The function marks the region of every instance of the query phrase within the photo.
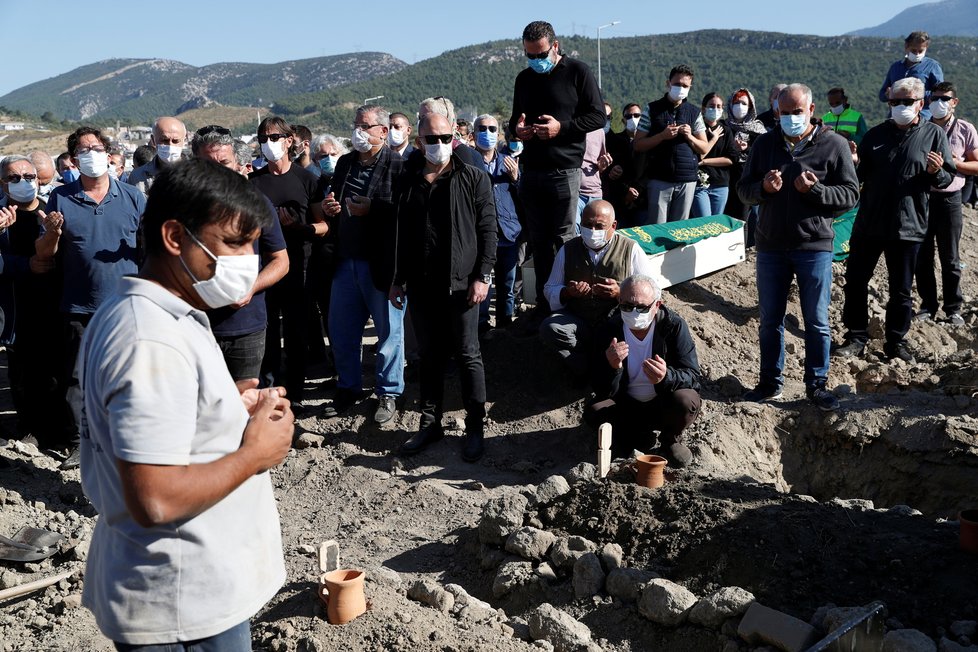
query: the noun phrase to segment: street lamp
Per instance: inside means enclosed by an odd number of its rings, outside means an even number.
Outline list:
[[[598,79],[599,89],[601,86],[601,30],[618,24],[622,21],[613,21],[613,22],[597,27],[597,42],[598,64]]]
[[[365,99],[363,103],[364,105],[368,105],[372,103],[371,102],[384,98],[383,94],[382,96],[378,96],[367,98]]]

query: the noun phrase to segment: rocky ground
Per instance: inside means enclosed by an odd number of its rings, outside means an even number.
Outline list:
[[[793,304],[786,328],[788,381],[783,401],[772,405],[743,404],[737,397],[757,381],[757,314],[752,261],[666,291],[666,302],[686,318],[694,332],[706,381],[704,412],[689,433],[698,464],[691,470],[671,473],[663,490],[635,487],[626,468],[617,466],[607,479],[594,478],[596,435],[579,422],[583,398],[537,341],[494,332],[484,344],[491,407],[486,457],[474,466],[460,460],[460,436],[451,436],[415,458],[399,458],[390,454],[418,425],[416,384],[409,384],[402,412],[381,428],[370,420],[376,403],[368,399],[343,418],[326,421],[311,415],[298,423],[296,448],[274,473],[289,580],[252,623],[257,650],[575,650],[748,650],[765,644],[736,633],[751,600],[809,623],[821,637],[848,613],[824,608],[885,603],[890,649],[969,649],[978,619],[978,563],[957,548],[957,511],[976,506],[978,467],[976,324],[978,217],[968,209],[962,246],[967,303],[964,328],[936,322],[914,324],[910,337],[917,363],[882,362],[877,339],[864,359],[832,365],[831,382],[843,403],[837,414],[823,414],[803,400],[801,312]],[[80,491],[78,471],[59,472],[56,460],[14,440],[0,440],[0,534],[10,535],[25,524],[64,534],[59,553],[39,564],[0,562],[0,590],[63,571],[74,574],[45,590],[0,604],[0,650],[110,650],[88,611],[79,606],[87,546],[96,515]],[[318,544],[332,538],[340,544],[341,566],[366,570],[369,612],[345,626],[330,626],[316,597]],[[835,334],[841,335],[841,274],[837,274],[831,311]],[[880,275],[871,286],[873,329],[880,333]],[[454,381],[449,394],[453,435],[460,435],[460,407]],[[312,404],[328,397],[329,383],[312,383]],[[897,638],[922,647],[894,647]]]

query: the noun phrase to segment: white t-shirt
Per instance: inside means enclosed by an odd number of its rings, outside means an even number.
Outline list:
[[[249,417],[209,327],[206,315],[151,281],[128,277],[121,280],[118,293],[103,303],[86,330],[75,369],[85,401],[81,421],[81,471],[83,488],[99,513],[90,548],[82,602],[92,611],[102,632],[113,641],[141,645],[193,640],[218,634],[250,618],[280,589],[285,579],[279,519],[268,472],[251,477],[217,504],[191,519],[149,528],[136,524],[126,507],[116,460],[155,465],[185,465],[212,462],[238,449]]]
[[[624,341],[628,344],[627,369],[629,380],[627,392],[630,397],[638,401],[646,402],[654,398],[656,394],[654,386],[642,368],[645,360],[652,357],[652,345],[655,323],[651,326],[643,339],[639,340],[629,328],[624,327]]]

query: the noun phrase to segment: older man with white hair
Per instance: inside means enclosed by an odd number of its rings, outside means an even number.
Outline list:
[[[156,156],[147,163],[132,170],[127,180],[129,184],[134,185],[142,191],[144,195],[149,191],[155,177],[169,165],[179,161],[183,158],[187,137],[187,129],[183,122],[173,117],[160,117],[154,124],[149,144],[156,148]]]
[[[952,153],[944,129],[920,117],[924,102],[924,83],[918,79],[909,77],[893,83],[888,101],[891,111],[890,119],[870,129],[858,147],[858,176],[863,185],[862,196],[850,239],[850,254],[847,263],[843,322],[847,330],[844,344],[834,352],[844,357],[861,356],[868,341],[868,286],[881,255],[885,257],[890,295],[886,307],[884,357],[888,360],[899,358],[910,363],[915,359],[904,342],[913,316],[912,286],[918,251],[927,234],[931,188],[941,189],[951,185],[955,172]]]
[[[613,451],[619,455],[629,454],[633,448],[659,451],[676,466],[687,466],[694,460],[691,450],[682,441],[682,433],[700,413],[700,371],[694,342],[684,318],[663,305],[660,288],[651,276],[635,274],[622,281],[618,298],[620,311],[608,319],[597,338],[596,358],[593,368],[596,401],[585,409],[584,419],[593,426],[608,422],[613,425]],[[654,431],[660,431],[658,449]]]

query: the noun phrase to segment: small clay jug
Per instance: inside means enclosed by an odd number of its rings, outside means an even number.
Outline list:
[[[663,486],[665,482],[664,469],[667,464],[667,460],[661,456],[653,455],[642,455],[637,457],[633,466],[636,477],[636,483],[640,486],[654,489]]]
[[[319,595],[326,605],[327,619],[331,624],[340,625],[348,623],[362,614],[366,611],[366,602],[364,592],[364,581],[365,577],[363,571],[348,569],[341,569],[322,574],[320,578],[320,584]]]
[[[978,509],[969,509],[959,513],[958,518],[960,527],[959,538],[959,544],[961,549],[972,554],[978,554]]]

